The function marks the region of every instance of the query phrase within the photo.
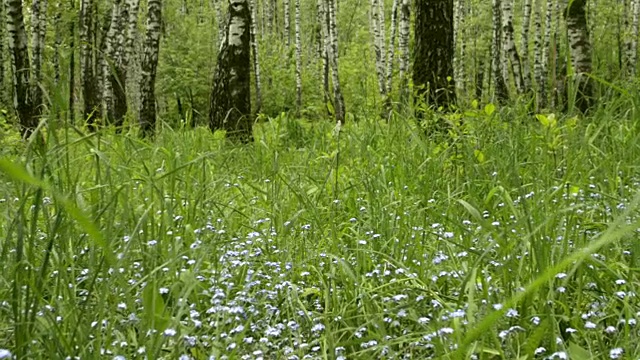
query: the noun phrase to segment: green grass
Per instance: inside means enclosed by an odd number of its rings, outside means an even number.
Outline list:
[[[613,358],[612,351],[624,350],[620,358],[637,359],[640,354],[638,279],[638,188],[640,184],[640,113],[611,105],[586,119],[530,116],[520,108],[470,110],[449,119],[455,124],[445,133],[424,134],[411,120],[398,116],[389,123],[363,120],[345,125],[338,134],[331,123],[298,121],[285,116],[258,125],[252,145],[234,145],[204,129],[172,131],[165,128],[152,143],[108,132],[88,136],[69,128],[44,127],[45,143],[3,145],[0,167],[0,347],[21,358],[143,358],[243,359],[326,358],[330,359],[427,358],[534,359],[566,352],[572,359]]]

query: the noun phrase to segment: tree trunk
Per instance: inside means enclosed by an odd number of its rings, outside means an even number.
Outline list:
[[[62,3],[56,3],[56,8],[54,17],[54,21],[55,35],[53,61],[54,79],[54,83],[57,88],[60,82],[60,58],[59,53],[60,47],[62,43],[62,35],[60,21],[62,14]]]
[[[466,13],[465,0],[457,0],[456,9],[457,24],[456,25],[454,46],[457,50],[459,47],[459,53],[457,53],[454,59],[455,69],[456,88],[463,94],[465,93],[466,77],[465,65],[466,51],[466,25],[465,27]]]
[[[637,47],[639,22],[640,4],[638,0],[631,0],[630,8],[632,15],[632,21],[629,33],[630,38],[627,43],[626,60],[627,58],[627,70],[631,78],[635,78],[637,67]]]
[[[380,26],[379,0],[371,0],[371,28],[373,33],[374,39],[374,50],[376,65],[376,69],[378,81],[379,91],[383,97],[385,93],[385,78],[383,60],[384,53],[381,45],[382,41]]]
[[[105,42],[102,68],[103,84],[102,88],[103,114],[107,123],[113,123],[114,116],[113,87],[118,81],[117,77],[113,75],[113,68],[115,56],[117,37],[121,24],[120,20],[122,0],[113,0],[112,4],[110,22],[106,37],[103,41]]]
[[[407,82],[407,75],[409,68],[409,62],[410,56],[409,51],[410,29],[410,0],[401,0],[401,9],[399,45],[400,51],[399,71],[400,87],[400,98],[401,102],[407,99],[409,92]]]
[[[70,50],[69,71],[69,83],[68,114],[69,124],[74,124],[75,120],[75,57],[76,53],[75,38],[75,21],[70,21],[69,30],[70,41],[69,46]],[[72,12],[75,16],[75,0],[70,0],[70,7]]]
[[[394,0],[392,5],[391,24],[391,31],[387,56],[387,61],[386,63],[387,67],[386,72],[386,93],[389,98],[392,91],[392,86],[393,66],[395,54],[395,43],[398,31],[398,8],[399,0]]]
[[[493,18],[493,27],[492,56],[491,66],[492,70],[492,74],[495,84],[495,92],[496,100],[500,103],[505,103],[509,99],[508,91],[502,69],[501,52],[501,9],[500,0],[493,0],[492,6]]]
[[[289,0],[283,0],[284,14],[284,35],[286,42],[287,47],[289,47],[291,38],[290,35],[290,4]]]
[[[95,48],[94,19],[96,15],[93,0],[81,0],[80,31],[80,41],[82,45],[80,57],[81,66],[82,88],[84,103],[84,116],[92,132],[96,129],[96,114],[95,113],[99,106],[97,79],[94,62],[95,56]]]
[[[5,80],[4,75],[5,70],[4,63],[5,59],[4,54],[5,32],[5,26],[0,25],[0,107],[4,107],[5,105],[7,91],[5,85]],[[0,0],[0,19],[8,19],[5,17],[4,4],[4,0]]]
[[[261,109],[262,98],[261,93],[261,76],[258,44],[256,36],[257,19],[256,14],[256,7],[255,0],[250,0],[249,5],[251,8],[251,29],[250,27],[251,35],[251,46],[253,54],[253,64],[255,76],[256,104],[255,112],[259,113]]]
[[[31,76],[32,84],[32,89],[33,105],[37,108],[36,112],[40,113],[43,105],[42,86],[42,66],[45,42],[47,20],[46,16],[47,12],[47,0],[33,0],[32,5],[32,12],[31,16],[32,28],[32,72]]]
[[[454,12],[453,0],[425,0],[417,2],[416,11],[413,83],[418,89],[418,95],[426,95],[425,99],[430,106],[434,106],[436,109],[442,107],[446,112],[456,101],[454,71],[453,67],[454,45],[453,10]],[[421,85],[425,87],[420,89]]]
[[[14,101],[14,106],[18,116],[22,136],[25,138],[29,137],[38,125],[38,113],[35,108],[32,96],[30,92],[30,61],[28,51],[28,44],[23,15],[22,0],[6,0],[6,12],[9,48],[11,55],[11,62],[13,77]]]
[[[299,112],[302,107],[302,79],[301,75],[302,69],[301,50],[300,21],[300,9],[300,0],[295,0],[295,35],[296,57],[296,90],[297,98],[296,96],[297,111]]]
[[[546,0],[546,7],[544,31],[544,38],[541,51],[541,72],[542,70],[541,81],[539,84],[541,95],[540,103],[543,108],[547,107],[548,95],[547,95],[549,72],[549,68],[550,58],[549,53],[551,45],[551,34],[553,14],[553,0]]]
[[[593,103],[593,84],[589,76],[592,71],[591,53],[591,49],[585,11],[586,4],[586,0],[575,0],[570,1],[565,14],[566,18],[572,63],[575,75],[576,94],[575,105],[582,113],[586,113],[591,107]]]
[[[544,56],[548,53],[545,50],[543,43],[543,38],[541,14],[540,6],[536,6],[536,9],[534,21],[535,32],[534,49],[534,75],[537,86],[537,111],[540,112],[547,106],[546,85],[545,60]]]
[[[345,111],[344,98],[341,89],[339,77],[339,60],[337,27],[336,0],[326,0],[328,16],[328,21],[329,47],[328,53],[331,65],[334,96],[334,112],[337,123],[343,124],[345,119]]]
[[[156,123],[155,79],[158,60],[161,31],[161,14],[162,4],[161,0],[148,0],[148,9],[147,30],[144,51],[144,55],[141,66],[142,77],[140,86],[141,100],[140,118],[141,136],[154,136]]]
[[[506,65],[510,62],[512,74],[513,74],[516,87],[518,94],[523,94],[524,90],[523,80],[521,68],[520,58],[518,54],[514,38],[513,15],[513,0],[502,0],[502,28],[504,41],[505,65]]]
[[[111,78],[111,83],[113,94],[113,117],[116,128],[116,132],[120,132],[127,112],[127,92],[126,88],[127,76],[127,70],[129,62],[129,56],[131,52],[128,48],[130,24],[130,14],[133,6],[137,7],[137,4],[127,3],[122,3],[118,21],[116,26],[114,55],[115,59],[114,64],[114,73]],[[137,22],[137,8],[134,11],[136,15],[134,29]],[[131,37],[136,38],[134,33]]]
[[[532,8],[532,0],[525,0],[524,5],[524,13],[521,38],[521,56],[522,70],[523,86],[526,92],[531,89],[531,75],[529,59],[529,35],[531,18]]]
[[[332,100],[330,99],[329,76],[330,72],[329,51],[328,16],[328,11],[326,8],[325,0],[318,0],[317,4],[318,12],[318,20],[320,27],[322,42],[322,68],[323,90],[323,102],[330,116],[329,105]]]
[[[237,138],[244,142],[251,141],[252,137],[250,78],[250,35],[251,15],[248,0],[229,0],[229,21],[225,39],[218,56],[217,66],[215,72],[211,97],[210,124],[211,130],[225,129],[230,137]]]

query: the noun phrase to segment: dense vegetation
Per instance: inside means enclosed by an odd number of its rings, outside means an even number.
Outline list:
[[[162,33],[152,106],[157,116],[154,135],[139,137],[141,90],[144,86],[143,56],[130,56],[124,75],[115,60],[106,77],[126,76],[126,116],[120,125],[105,106],[87,116],[85,102],[74,98],[87,84],[79,63],[68,73],[72,53],[82,56],[82,34],[56,36],[58,29],[82,28],[77,1],[49,7],[43,31],[50,39],[43,55],[41,86],[43,101],[37,129],[25,139],[10,100],[11,67],[4,47],[0,157],[0,359],[68,358],[147,359],[416,359],[439,358],[462,359],[638,359],[640,352],[639,256],[640,116],[635,58],[629,62],[637,2],[600,1],[588,3],[593,72],[574,75],[562,12],[555,12],[545,53],[550,66],[543,82],[530,58],[529,75],[490,67],[508,56],[491,54],[493,9],[510,10],[498,1],[456,1],[456,25],[455,104],[437,109],[414,88],[402,46],[414,47],[415,38],[396,44],[390,73],[379,63],[386,51],[380,36],[403,33],[401,14],[394,21],[391,9],[402,10],[410,1],[336,1],[341,85],[346,112],[337,126],[333,79],[323,34],[329,30],[317,22],[316,2],[259,1],[253,9],[262,87],[257,95],[254,62],[252,66],[252,142],[238,142],[208,127],[213,74],[224,28],[224,2],[149,0],[162,4]],[[515,42],[522,45],[522,12],[542,21],[551,1],[515,1]],[[111,33],[107,15],[125,0],[81,0],[93,3],[99,38]],[[142,54],[146,37],[142,20],[147,14],[147,2],[142,1],[131,52]],[[593,92],[585,112],[577,100],[586,75]],[[284,4],[291,5],[288,37],[283,19]],[[296,37],[294,4],[299,4],[300,42]],[[495,76],[503,76],[506,94],[495,88]],[[531,53],[543,52],[531,43]]]

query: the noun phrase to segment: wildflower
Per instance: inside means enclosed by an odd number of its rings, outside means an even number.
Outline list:
[[[567,274],[565,273],[559,273],[554,276],[558,279],[562,279],[567,277]]]
[[[546,352],[546,348],[542,347],[539,347],[535,349],[534,353],[535,355],[539,355],[544,353]]]
[[[597,325],[594,323],[590,321],[587,321],[585,324],[585,328],[588,329],[595,329]]]
[[[12,354],[9,350],[5,349],[0,349],[0,359],[10,359],[12,358]]]
[[[610,351],[609,355],[611,359],[617,359],[621,357],[624,352],[625,351],[621,348],[615,348]]]
[[[513,318],[517,318],[519,315],[518,311],[514,309],[509,309],[506,314],[506,317]]]
[[[312,332],[317,333],[322,332],[325,328],[325,326],[323,324],[319,323],[317,324],[315,324],[311,329]]]
[[[163,332],[164,335],[168,337],[172,337],[176,335],[177,331],[175,329],[169,328]]]

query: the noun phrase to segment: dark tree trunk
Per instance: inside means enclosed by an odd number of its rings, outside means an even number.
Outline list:
[[[162,0],[149,0],[148,5],[147,33],[145,43],[144,57],[142,62],[141,69],[142,75],[140,89],[141,98],[140,119],[141,135],[145,137],[154,135],[156,123],[156,111],[155,82],[159,51],[161,31],[161,18]]]
[[[229,0],[229,19],[224,41],[218,56],[210,102],[210,127],[212,131],[224,129],[230,137],[237,138],[243,141],[252,141],[252,135],[250,78],[251,72],[250,49],[250,33],[251,15],[248,0]]]
[[[427,103],[437,108],[442,107],[446,110],[456,103],[453,61],[454,53],[453,0],[424,0],[416,2],[415,39],[415,49],[413,79],[415,87],[425,86],[417,91],[419,95],[425,94]]]
[[[576,92],[575,105],[582,113],[586,113],[593,104],[593,86],[591,78],[589,76],[592,71],[591,47],[589,39],[589,35],[586,18],[586,0],[574,0],[569,2],[565,15],[566,19],[572,63],[575,75],[574,83],[576,87]]]
[[[6,3],[8,38],[9,36],[9,46],[11,54],[11,62],[13,73],[14,104],[19,120],[20,127],[23,137],[28,137],[38,125],[38,109],[34,104],[30,84],[30,61],[28,52],[27,37],[25,29],[22,4],[22,0],[8,0]]]
[[[82,90],[84,102],[84,116],[88,123],[89,127],[92,131],[96,129],[96,119],[100,104],[98,93],[98,79],[95,64],[95,28],[94,20],[96,15],[93,0],[82,0],[81,6],[80,25],[81,37],[80,41],[82,45],[81,59]]]

